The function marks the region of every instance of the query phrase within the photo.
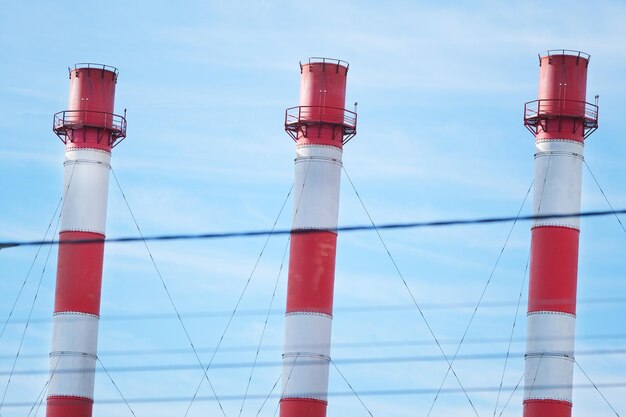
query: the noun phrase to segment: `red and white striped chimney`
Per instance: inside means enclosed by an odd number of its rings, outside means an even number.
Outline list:
[[[579,233],[579,217],[536,220],[532,227],[529,294],[527,325],[527,343],[525,361],[524,417],[570,417],[572,407],[572,395]],[[525,104],[525,125],[536,137],[534,196],[534,214],[539,215],[575,213],[580,212],[584,139],[597,128],[598,106],[585,102],[589,55],[578,51],[554,50],[540,55],[539,99]]]
[[[296,142],[295,176],[292,232],[291,236],[288,285],[280,410],[281,417],[322,417],[326,416],[331,334],[336,246],[340,183],[343,145],[356,134],[356,113],[345,110],[346,79],[349,66],[345,61],[325,58],[310,58],[308,62],[300,65],[301,73],[300,106],[288,109],[286,113],[285,128]]]
[[[63,202],[60,227],[57,275],[53,321],[52,346],[50,356],[50,379],[47,398],[47,417],[90,417],[92,413],[100,305],[100,300],[111,149],[126,136],[126,121],[124,117],[113,114],[115,91],[118,73],[116,68],[98,64],[78,64],[69,71],[70,85],[69,109],[54,115],[53,130],[65,144],[65,149]],[[63,244],[78,240],[96,240],[97,242],[85,244]]]

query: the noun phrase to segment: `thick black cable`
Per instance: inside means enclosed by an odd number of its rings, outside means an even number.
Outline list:
[[[606,403],[611,409],[617,417],[620,417],[619,413],[617,412],[613,406],[608,400],[595,383],[591,380],[590,376],[586,373],[580,364],[577,360],[574,361],[578,367],[584,375],[593,386],[594,388],[603,399]]]
[[[293,230],[289,229],[245,231],[196,233],[188,234],[169,234],[149,236],[133,236],[114,238],[105,238],[104,243],[124,243],[156,241],[203,240],[250,237],[260,237],[270,235],[307,234],[321,231],[342,232],[351,232],[385,230],[394,230],[424,228],[430,228],[471,225],[479,225],[503,223],[518,221],[530,221],[576,217],[581,218],[600,217],[610,215],[626,214],[626,208],[617,210],[599,210],[570,213],[558,213],[539,215],[488,217],[468,219],[454,219],[390,223],[379,224],[374,226],[366,225],[340,226],[336,228],[308,230],[309,229]],[[56,242],[45,241],[42,245],[70,245],[96,243],[103,243],[102,239],[79,239],[70,241]],[[0,243],[0,248],[7,248],[40,245],[42,241],[9,241]]]
[[[228,330],[232,322],[242,300],[256,271],[262,257],[267,247],[272,234],[268,234],[254,265],[230,315],[226,325],[215,348],[208,364],[205,370],[205,374],[209,370]],[[292,184],[285,198],[275,219],[271,230],[274,230],[282,214],[292,192],[295,184]],[[203,381],[201,378],[192,399],[185,412],[184,417],[188,417],[187,416],[202,385]]]
[[[345,168],[342,166],[344,172],[364,210],[371,224],[386,252],[403,284],[414,304],[417,310],[447,363],[459,385],[462,389],[468,401],[477,417],[480,417],[471,399],[463,387],[463,385],[460,380],[437,338],[433,330],[425,316],[407,282],[405,279],[380,233],[379,229],[374,222],[361,197]]]
[[[97,360],[100,365],[108,377],[111,382],[131,413],[134,417],[136,417],[136,415],[132,408],[118,386],[115,381],[102,362],[100,358],[101,357],[97,357]]]
[[[18,302],[28,281],[32,271],[41,251],[43,245],[41,243],[37,248],[36,253],[30,265],[24,280],[23,281],[20,288],[7,317],[0,332],[0,341],[4,334],[8,324],[11,319]],[[49,232],[60,208],[63,200],[63,198],[60,198],[58,203],[51,218],[41,242],[47,241],[46,240]]]
[[[178,318],[178,320],[183,330],[203,373],[203,377],[207,380],[214,396],[217,401],[223,416],[227,417],[217,394],[205,370],[202,362],[189,333],[183,321],[162,275],[151,252],[146,240],[144,238],[143,241],[144,245],[154,267],[157,275],[174,310]],[[143,234],[136,219],[123,190],[113,169],[111,167],[111,171],[119,190],[128,209],[139,235],[143,238]]]
[[[263,326],[258,345],[256,350],[254,360],[250,372],[244,395],[239,413],[239,417],[241,417],[245,403],[249,390],[260,351],[269,319],[272,307],[275,297],[285,261],[288,252],[291,239],[288,237],[286,244],[277,276],[274,286],[271,298]]]
[[[510,228],[492,269],[476,304],[453,356],[450,363],[450,367],[448,368],[440,385],[440,389],[442,389],[446,381],[452,367],[467,335],[486,293],[495,273],[517,223],[516,219],[512,224]],[[531,181],[523,200],[518,210],[517,215],[519,217],[525,205],[533,185],[534,181]],[[436,393],[426,417],[430,417],[439,396]]]
[[[371,417],[374,417],[372,413],[368,407],[365,404],[361,398],[356,391],[336,364],[331,358],[330,361],[342,378],[347,385],[354,394],[363,407]]]
[[[586,161],[586,160],[583,159],[583,161],[594,181],[598,187],[602,194],[605,200],[611,209],[614,215],[621,227],[624,232],[626,233],[626,229],[624,225],[612,205],[600,184]]]

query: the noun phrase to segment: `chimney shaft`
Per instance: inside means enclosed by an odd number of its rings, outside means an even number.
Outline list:
[[[285,128],[296,142],[294,201],[292,231],[307,231],[307,233],[291,233],[288,287],[285,326],[285,335],[280,412],[281,417],[322,417],[326,415],[331,336],[336,247],[340,183],[343,144],[356,134],[356,114],[345,109],[345,95],[348,64],[343,61],[325,58],[312,58],[305,64],[301,64],[300,106],[286,110]]]
[[[118,73],[116,68],[98,64],[77,64],[70,72],[70,88],[69,109],[54,115],[53,130],[65,144],[64,181],[62,209],[59,238],[59,247],[53,323],[52,346],[50,356],[50,380],[47,398],[47,417],[91,417],[92,413],[100,306],[100,300],[111,149],[126,135],[126,121],[124,117],[113,114],[115,87]],[[62,244],[77,240],[97,240],[87,244]]]
[[[529,295],[527,325],[527,343],[525,361],[524,417],[571,417],[572,396],[579,233],[580,222],[578,217],[536,220],[532,227]],[[597,128],[597,106],[585,102],[587,73],[589,55],[578,51],[556,50],[540,55],[539,99],[525,104],[525,125],[536,136],[534,195],[534,215],[573,213],[580,212],[584,139]]]

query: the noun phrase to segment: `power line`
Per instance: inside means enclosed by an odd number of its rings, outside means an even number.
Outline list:
[[[429,228],[471,225],[506,223],[516,221],[532,221],[550,219],[556,219],[576,217],[580,218],[599,217],[610,215],[626,214],[626,209],[618,210],[601,210],[559,214],[551,214],[516,216],[490,217],[467,219],[459,219],[388,223],[381,224],[374,226],[366,225],[341,226],[336,228],[308,230],[304,229],[298,230],[285,229],[273,230],[240,231],[226,232],[215,232],[184,234],[171,234],[148,236],[133,236],[103,239],[105,243],[127,243],[149,241],[205,240],[246,237],[260,237],[270,235],[281,235],[315,233],[320,231],[343,232],[352,232],[380,230],[396,230],[422,228]],[[70,245],[96,243],[103,243],[102,239],[83,239],[59,242],[55,241],[24,241],[0,242],[0,249],[5,248],[41,245]]]
[[[411,304],[381,305],[339,306],[333,309],[335,313],[364,314],[369,313],[410,311],[416,308]],[[155,320],[177,320],[177,315],[170,313],[138,313],[134,314],[123,314],[101,315],[100,322]],[[420,307],[424,310],[437,310],[472,309],[476,306],[474,302],[460,301],[442,302],[421,303]],[[197,319],[227,317],[232,314],[232,310],[214,310],[210,311],[193,311],[179,314],[185,319]],[[577,306],[597,304],[626,304],[626,297],[594,297],[592,298],[582,298],[577,301]],[[495,309],[516,306],[517,300],[505,300],[501,301],[484,301],[480,304],[482,309],[491,308]],[[246,310],[238,310],[237,315],[242,316],[264,316],[268,310],[258,309],[248,309]],[[52,320],[49,316],[32,318],[30,324],[41,323],[48,323]],[[8,325],[13,325],[26,322],[26,318],[13,318]],[[284,316],[284,309],[271,309],[270,315]],[[564,300],[560,298],[547,299],[547,302],[558,303]],[[522,299],[522,303],[527,303],[528,299]]]
[[[375,396],[381,397],[398,396],[430,395],[437,392],[438,388],[432,387],[422,388],[390,389],[384,390],[365,390],[356,392],[360,397]],[[535,389],[557,389],[561,388],[588,389],[604,388],[605,389],[614,389],[626,387],[626,381],[592,384],[554,385],[536,385]],[[155,404],[185,402],[189,401],[191,397],[139,397],[127,399],[128,403],[133,404]],[[465,388],[468,392],[477,393],[484,393],[497,392],[498,386],[473,386]],[[94,403],[100,405],[108,405],[123,404],[124,400],[117,398],[111,398],[107,399],[95,400]],[[266,397],[276,399],[280,398],[281,394],[249,394],[247,399],[265,399]],[[355,395],[354,391],[337,391],[328,393],[328,397],[346,397]],[[220,395],[221,401],[239,401],[243,398],[243,394]],[[5,408],[17,408],[30,407],[33,405],[28,402],[14,402],[5,404]],[[440,393],[451,394],[463,393],[460,388],[444,388]],[[196,401],[209,402],[215,401],[214,396],[198,396]],[[503,388],[507,390],[512,390],[517,387],[511,386],[507,386]],[[307,393],[307,395],[318,395],[321,393]],[[62,403],[61,399],[56,403]]]
[[[390,356],[332,359],[338,365],[384,364],[397,363],[438,362],[446,360],[440,355],[434,354],[432,355]],[[166,372],[191,370],[197,369],[197,364],[187,363],[159,365],[139,365],[108,367],[109,373]],[[457,361],[482,361],[503,359],[507,354],[503,352],[491,353],[458,354]],[[576,352],[577,356],[626,355],[626,347],[617,349],[596,349],[584,350]],[[234,361],[213,364],[212,369],[246,369],[252,366],[253,362]],[[47,374],[49,369],[23,369],[14,371],[13,375],[28,375]],[[256,367],[271,368],[282,367],[282,361],[271,360],[273,361],[257,361]],[[74,374],[86,372],[83,368],[56,370],[56,373]],[[314,365],[319,362],[300,359],[297,365],[302,366]],[[517,352],[509,354],[522,359],[525,352]],[[9,370],[0,370],[0,376],[10,374]],[[100,372],[97,368],[95,372]]]
[[[422,346],[430,346],[435,343],[432,339],[404,340],[380,341],[374,340],[358,342],[333,342],[332,347],[334,351],[341,349],[352,349],[363,348],[367,349],[376,348],[388,348]],[[104,357],[119,356],[126,357],[156,355],[176,355],[188,353],[188,349],[178,348],[171,348],[169,349],[147,349],[127,350],[99,351],[99,355]],[[601,334],[597,335],[577,335],[575,340],[622,340],[626,339],[626,334]],[[469,338],[465,340],[464,344],[477,344],[492,345],[496,343],[507,343],[510,339],[508,338]],[[221,347],[221,351],[236,352],[247,352],[256,350],[258,346],[248,345]],[[47,357],[49,354],[33,353],[19,355],[21,359],[32,358],[40,358]],[[261,347],[261,350],[268,351],[277,351],[282,349],[283,345],[266,345]],[[444,345],[451,344],[458,344],[459,339],[440,339],[440,344]],[[531,340],[554,341],[567,339],[567,337],[551,337],[539,339],[537,338]],[[213,352],[215,347],[196,348],[199,353]],[[524,337],[512,338],[512,342],[525,343],[528,339]],[[10,359],[14,357],[13,355],[0,355],[0,360]]]
[[[379,305],[339,306],[333,309],[335,313],[352,314],[411,311],[415,308],[412,304],[384,304]],[[137,313],[133,314],[103,314],[100,319],[101,322],[155,320],[177,320],[177,315],[170,313]],[[421,303],[420,307],[424,310],[444,310],[448,311],[456,309],[472,309],[476,306],[473,302],[459,301],[452,302],[441,302]],[[225,317],[232,315],[232,310],[212,310],[208,311],[192,311],[180,314],[183,319],[199,319]],[[590,305],[626,304],[626,297],[594,297],[592,298],[582,298],[577,301],[577,306]],[[501,301],[482,301],[481,309],[496,309],[509,307],[518,305],[516,300],[505,300]],[[258,309],[248,309],[246,310],[238,310],[237,315],[242,316],[264,316],[268,310]],[[30,319],[31,324],[51,323],[52,319],[48,315]],[[12,318],[8,326],[27,322],[25,317]],[[272,309],[270,314],[276,316],[284,316],[284,309]],[[565,299],[554,298],[546,300],[552,303],[559,303]],[[522,299],[522,303],[527,303],[528,299]]]

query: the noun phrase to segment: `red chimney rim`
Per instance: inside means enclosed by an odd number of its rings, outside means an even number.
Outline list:
[[[538,54],[540,59],[548,57],[559,56],[571,56],[581,58],[588,60],[590,59],[590,54],[581,51],[564,49],[554,49],[550,50],[544,51]]]
[[[73,68],[67,67],[70,73],[75,70],[86,69],[92,69],[105,71],[112,72],[117,77],[119,70],[115,67],[103,64],[95,63],[76,63]]]

